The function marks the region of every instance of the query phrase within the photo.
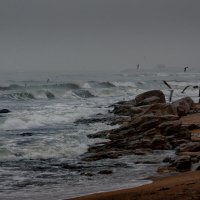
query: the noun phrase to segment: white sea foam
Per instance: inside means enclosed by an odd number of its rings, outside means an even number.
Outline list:
[[[114,82],[114,85],[118,86],[119,88],[119,86],[128,87],[136,87],[136,84],[133,82],[128,82],[116,81],[118,82]]]

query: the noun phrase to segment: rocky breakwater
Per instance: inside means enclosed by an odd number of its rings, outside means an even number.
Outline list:
[[[183,125],[181,118],[186,115],[188,115],[196,110],[194,101],[189,97],[182,98],[172,103],[166,103],[164,94],[158,90],[152,90],[139,95],[133,100],[120,102],[113,105],[114,108],[111,112],[118,116],[123,116],[117,120],[113,120],[110,124],[120,124],[120,127],[110,130],[99,132],[95,134],[88,135],[89,138],[105,138],[109,140],[106,142],[100,143],[93,145],[88,148],[88,152],[84,154],[83,159],[85,161],[95,161],[101,159],[112,158],[116,158],[120,156],[131,154],[144,155],[150,153],[154,150],[176,150],[177,157],[173,158],[163,158],[164,162],[168,163],[167,166],[158,169],[159,172],[172,171],[170,170],[179,171],[186,171],[192,169],[193,164],[199,163],[200,158],[199,154],[200,150],[200,142],[191,142],[191,126],[187,126]],[[183,152],[188,152],[184,154]]]

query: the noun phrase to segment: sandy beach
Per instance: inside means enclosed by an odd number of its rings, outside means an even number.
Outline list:
[[[158,200],[162,199],[171,200],[177,199],[175,200],[199,200],[200,198],[200,171],[195,171],[197,172],[189,172],[183,173],[173,176],[158,179],[153,181],[153,183],[134,188],[115,191],[102,193],[98,193],[86,196],[75,198],[69,199],[72,200]]]

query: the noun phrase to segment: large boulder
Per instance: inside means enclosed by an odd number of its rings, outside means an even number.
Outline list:
[[[151,114],[159,116],[168,115],[177,115],[176,109],[175,111],[171,104],[163,103],[156,103],[151,105],[150,105],[146,108],[142,114],[144,115],[145,114]]]
[[[158,90],[150,90],[152,91],[148,91],[138,95],[138,96],[135,97],[135,100],[136,106],[145,105],[150,105],[156,103],[166,103],[165,96],[162,91]]]
[[[169,167],[175,167],[176,169],[176,171],[182,172],[189,171],[191,168],[192,164],[191,157],[186,155],[187,156],[179,156],[174,160],[170,163]]]
[[[172,103],[172,106],[175,113],[179,116],[183,116],[187,114],[191,110],[194,105],[194,104],[193,100],[189,97],[185,97],[183,98],[182,98]]]
[[[178,153],[181,152],[199,152],[200,150],[200,142],[188,142],[190,143],[183,144],[179,146],[176,150]]]

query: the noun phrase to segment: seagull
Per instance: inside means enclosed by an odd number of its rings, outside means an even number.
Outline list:
[[[189,87],[191,86],[189,85],[187,85],[182,91],[181,93],[185,93],[183,92]]]
[[[186,72],[186,70],[190,67],[188,66],[186,67],[184,67],[184,72]]]
[[[163,79],[164,84],[169,88],[172,89],[170,85],[164,80]]]
[[[137,66],[137,71],[139,69],[140,65],[138,63]]]

